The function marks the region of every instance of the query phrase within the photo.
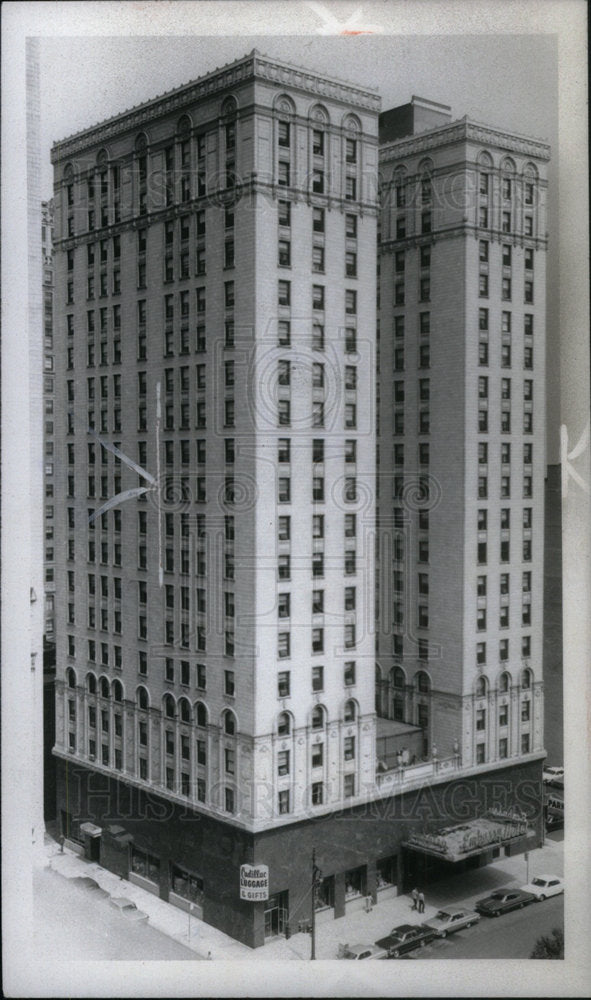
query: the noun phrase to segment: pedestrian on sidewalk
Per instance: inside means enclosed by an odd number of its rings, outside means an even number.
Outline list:
[[[419,900],[419,896],[418,889],[414,888],[411,893],[411,897],[413,901],[412,910],[417,910],[417,905]]]
[[[59,838],[60,849],[60,853],[64,854],[64,843],[65,839],[63,834],[61,834]]]
[[[422,889],[418,894],[418,911],[421,915],[425,910],[425,898]]]

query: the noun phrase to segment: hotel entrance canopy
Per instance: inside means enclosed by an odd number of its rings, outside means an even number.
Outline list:
[[[445,828],[433,833],[416,833],[411,835],[404,845],[406,849],[429,855],[451,863],[456,863],[494,848],[502,846],[508,848],[507,853],[519,853],[535,845],[536,831],[528,825],[525,818],[516,814],[498,811],[490,811],[485,816],[476,818],[457,825]]]

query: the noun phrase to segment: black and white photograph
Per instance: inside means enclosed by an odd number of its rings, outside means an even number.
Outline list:
[[[149,3],[6,3],[3,17],[2,660],[4,994],[8,996],[585,996],[591,981],[589,713],[590,473],[586,6],[577,0],[375,2],[266,0]]]

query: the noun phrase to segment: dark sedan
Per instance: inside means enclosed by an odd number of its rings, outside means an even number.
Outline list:
[[[498,916],[503,913],[525,906],[535,901],[535,896],[531,893],[509,888],[508,890],[498,890],[494,892],[489,896],[477,902],[475,906],[476,911],[484,915],[491,916]]]
[[[377,946],[386,950],[389,958],[397,958],[401,955],[431,942],[435,936],[432,930],[419,925],[403,924],[394,928],[389,935],[375,942]]]

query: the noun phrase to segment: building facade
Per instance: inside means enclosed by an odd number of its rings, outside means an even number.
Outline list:
[[[423,717],[406,724],[403,738],[417,750],[407,769],[391,767],[380,742],[400,735],[376,708],[375,635],[376,467],[376,259],[378,208],[378,95],[271,59],[254,52],[221,70],[59,143],[51,151],[55,170],[56,404],[56,550],[61,555],[56,590],[56,746],[59,813],[65,835],[107,866],[256,947],[270,934],[294,931],[311,909],[306,875],[313,845],[324,870],[315,901],[319,912],[337,917],[368,895],[401,890],[410,869],[403,860],[405,838],[426,828],[411,809],[426,781],[440,804],[460,773],[469,785],[473,812],[489,804],[485,786],[492,759],[476,760],[453,750],[441,761],[425,746]],[[239,896],[240,865],[269,866],[269,899],[254,903]],[[511,759],[512,774],[535,783],[543,753]],[[528,827],[511,833],[511,851],[540,833],[537,812]],[[384,815],[379,839],[368,817],[368,802]],[[406,824],[390,821],[398,808],[412,815]],[[450,815],[438,804],[430,825]]]
[[[55,615],[54,611],[55,591],[55,565],[54,524],[55,514],[54,491],[54,376],[53,309],[54,280],[53,273],[53,201],[42,202],[42,237],[41,241],[43,276],[43,333],[44,355],[44,430],[45,452],[44,478],[45,490],[45,550],[44,554],[45,574],[45,604],[44,637],[46,643],[53,643],[55,636]]]
[[[381,115],[380,368],[379,475],[380,579],[378,658],[379,714],[421,727],[425,753],[458,753],[464,765],[499,764],[534,755],[543,749],[543,687],[542,666],[545,439],[545,337],[546,173],[549,151],[545,144],[463,119],[452,122],[449,108],[416,98],[409,104]]]

